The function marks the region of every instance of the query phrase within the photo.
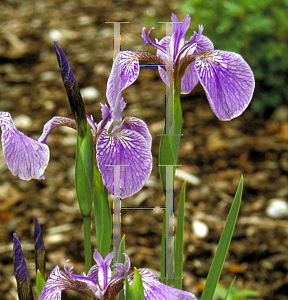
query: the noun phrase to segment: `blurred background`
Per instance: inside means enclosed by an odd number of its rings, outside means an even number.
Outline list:
[[[239,218],[220,281],[222,288],[214,299],[222,299],[223,288],[228,288],[235,276],[234,299],[259,299],[288,300],[288,204],[288,143],[287,68],[288,0],[238,1],[209,1],[201,0],[170,1],[158,0],[114,1],[68,0],[32,1],[2,0],[0,4],[0,110],[10,112],[17,128],[34,139],[38,139],[46,122],[56,115],[72,117],[57,62],[53,42],[57,41],[65,52],[79,84],[88,113],[98,123],[101,119],[100,102],[105,103],[106,84],[113,61],[113,25],[104,22],[125,21],[130,23],[121,25],[122,50],[143,50],[157,52],[150,46],[144,46],[141,36],[142,27],[155,27],[150,37],[160,39],[165,36],[165,25],[157,22],[171,21],[171,12],[176,13],[180,22],[188,12],[191,18],[190,30],[186,35],[187,41],[201,23],[204,27],[204,34],[212,40],[216,49],[239,52],[250,65],[255,74],[256,88],[251,104],[242,116],[230,122],[220,122],[211,111],[203,89],[199,84],[191,93],[182,97],[183,131],[179,155],[180,172],[175,181],[175,206],[176,210],[183,179],[187,179],[187,191],[184,245],[184,288],[200,297],[211,262],[241,175],[244,174],[244,192]],[[52,153],[44,181],[23,181],[9,173],[1,149],[0,156],[0,299],[17,299],[12,256],[12,236],[15,231],[21,242],[31,278],[35,279],[33,243],[34,216],[37,216],[42,227],[47,253],[47,276],[57,263],[61,269],[68,258],[74,266],[74,272],[80,274],[84,271],[84,262],[82,224],[74,188],[74,165],[76,134],[72,129],[56,128],[46,141]],[[122,201],[122,207],[164,206],[164,200],[157,167],[159,143],[165,116],[165,87],[155,68],[141,68],[140,75],[136,82],[123,93],[127,106],[122,115],[139,117],[147,123],[153,138],[153,171],[145,187],[134,196]],[[141,211],[122,211],[122,233],[126,235],[126,247],[133,266],[150,269],[158,276],[160,269],[160,247],[162,212],[157,210],[148,213]],[[62,299],[86,299],[75,293],[65,293]]]

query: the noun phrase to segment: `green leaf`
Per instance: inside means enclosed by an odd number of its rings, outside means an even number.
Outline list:
[[[173,125],[170,129],[166,123],[167,128],[165,133],[165,127],[163,130],[160,143],[159,154],[159,165],[160,178],[162,185],[163,190],[165,191],[166,185],[166,169],[165,165],[177,165],[181,134],[182,126],[182,112],[180,99],[179,94],[177,97],[174,92],[174,99],[169,98],[168,102],[173,103]],[[175,175],[175,170],[174,173]]]
[[[84,227],[84,239],[85,261],[85,269],[87,273],[92,265],[91,237],[91,217],[93,194],[93,184],[94,180],[93,176],[94,170],[94,162],[95,158],[93,139],[91,131],[89,126],[84,135],[85,136],[80,136],[79,131],[77,131],[76,157],[75,168],[75,181],[76,193],[80,211],[83,217]]]
[[[80,137],[79,133],[77,132],[76,158],[75,169],[75,179],[76,193],[81,213],[83,216],[87,216],[91,214],[92,208],[93,189],[93,185],[94,159],[95,155],[94,151],[94,147],[92,134],[90,129],[86,131],[86,132],[84,137]]]
[[[42,291],[45,284],[45,280],[40,271],[39,270],[38,268],[36,275],[36,286],[38,297],[39,297]]]
[[[160,280],[163,284],[167,284],[166,275],[165,277],[166,269],[166,249],[165,245],[166,239],[166,210],[164,210],[163,221],[162,233],[161,242],[161,265],[160,270],[161,276]],[[165,202],[166,204],[166,201]]]
[[[159,166],[160,178],[163,190],[165,193],[166,187],[166,165],[175,165],[175,158],[172,146],[172,142],[171,137],[166,135],[162,135],[161,138],[159,152]],[[163,129],[163,134],[165,133],[165,129]]]
[[[227,300],[229,300],[229,297],[233,288],[233,285],[235,281],[236,277],[235,276],[231,283],[228,290],[226,290],[226,295],[224,299]],[[218,286],[219,287],[219,283],[218,285],[216,288],[216,293],[218,293],[217,290]]]
[[[181,191],[179,205],[177,219],[177,223],[175,239],[175,251],[174,264],[175,272],[174,287],[178,289],[182,289],[183,264],[184,239],[184,234],[185,204],[186,182],[185,180],[184,182]]]
[[[180,92],[178,95],[176,92],[176,85],[175,83],[174,100],[173,98],[174,110],[174,135],[172,135],[172,147],[174,155],[175,163],[174,163],[176,166],[178,159],[178,154],[179,150],[180,142],[182,127],[182,111],[180,99]],[[180,83],[181,85],[181,80]]]
[[[226,223],[219,242],[216,253],[211,266],[209,272],[207,279],[201,298],[201,300],[212,300],[214,295],[215,291],[223,266],[225,259],[231,240],[234,229],[236,222],[240,206],[242,196],[243,186],[243,176],[241,176],[240,182],[234,199],[230,210],[227,219]]]
[[[118,252],[117,261],[118,262],[124,264],[125,267],[126,265],[126,258],[124,254],[125,254],[125,235],[123,235],[123,236],[120,243]]]
[[[143,284],[141,276],[136,267],[135,270],[134,277],[132,285],[129,285],[127,274],[126,277],[125,281],[126,291],[126,300],[136,300],[134,299],[141,300],[145,300],[144,293]]]
[[[108,196],[108,192],[102,181],[102,177],[100,172],[97,166],[94,166],[94,214],[96,234],[97,248],[102,257],[106,257],[110,251],[112,232],[112,223],[111,212],[109,204]]]

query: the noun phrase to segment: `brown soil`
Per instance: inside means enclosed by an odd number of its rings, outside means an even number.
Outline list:
[[[203,286],[201,280],[206,278],[226,218],[241,175],[244,174],[244,193],[239,218],[220,281],[227,288],[236,275],[235,286],[241,289],[250,288],[260,293],[259,299],[288,300],[288,294],[288,219],[270,219],[265,212],[271,198],[286,199],[288,194],[288,116],[286,107],[279,108],[268,120],[256,115],[249,109],[240,117],[230,122],[220,122],[211,111],[201,86],[197,86],[193,93],[182,98],[183,118],[183,133],[179,156],[180,169],[198,177],[202,182],[197,186],[187,183],[187,191],[185,229],[184,288],[200,297]],[[116,5],[111,1],[71,0],[31,1],[6,0],[0,3],[0,109],[11,113],[14,120],[18,120],[18,128],[28,135],[36,139],[40,136],[44,124],[55,115],[72,117],[63,86],[53,46],[53,39],[57,40],[66,54],[81,88],[93,86],[101,93],[97,99],[85,100],[87,113],[92,114],[96,122],[101,121],[100,102],[105,103],[105,89],[112,63],[113,51],[113,25],[103,23],[107,21],[127,21],[131,23],[121,25],[122,39],[122,50],[155,50],[147,46],[144,48],[141,33],[145,16],[150,15],[158,21],[169,21],[173,6],[172,1],[118,1]],[[1,150],[0,159],[0,300],[17,299],[12,256],[12,235],[15,231],[21,241],[31,279],[35,278],[33,255],[33,231],[34,217],[37,216],[42,227],[47,251],[47,270],[48,274],[57,264],[62,268],[67,258],[74,266],[74,272],[80,274],[84,271],[82,224],[74,189],[75,132],[61,128],[53,131],[48,138],[51,156],[44,181],[22,181],[9,173]],[[165,87],[154,68],[142,68],[140,76],[134,85],[123,93],[128,106],[123,114],[139,117],[147,123],[153,137],[153,170],[149,182],[138,194],[123,201],[122,206],[134,207],[163,206],[164,196],[161,188],[157,166],[159,142],[164,120]],[[141,268],[149,268],[159,276],[160,266],[160,242],[163,212],[123,211],[122,220],[122,233],[126,235],[126,246],[132,265]],[[193,231],[191,223],[195,220],[203,221],[209,228],[209,235],[203,239],[198,238]],[[175,184],[175,202],[177,206],[180,191],[183,180],[177,178]],[[66,294],[65,299],[80,299],[80,294]],[[165,35],[163,31],[154,33],[159,38]]]

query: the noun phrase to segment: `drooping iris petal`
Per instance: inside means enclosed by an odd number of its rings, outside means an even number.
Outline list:
[[[190,46],[185,49],[180,55],[181,58],[185,56],[186,55],[195,55],[203,51],[214,50],[214,48],[213,44],[210,39],[205,36],[201,35],[198,39],[199,34],[195,33],[194,34],[189,41],[183,48],[185,48],[190,42]],[[195,86],[196,86],[199,81],[195,68],[195,61],[193,61],[188,68],[184,76],[182,77],[181,82],[181,94],[186,94],[190,93]]]
[[[255,83],[253,73],[251,69],[242,56],[236,53],[216,50],[197,56],[195,66],[195,70],[204,89],[212,110],[220,120],[230,120],[240,115],[246,109],[250,102],[254,91]]]
[[[64,117],[56,116],[55,116],[44,125],[43,131],[41,136],[39,137],[38,142],[45,143],[46,143],[46,141],[50,132],[55,128],[61,126],[66,126],[74,129],[77,130],[76,121],[72,119]]]
[[[139,74],[140,67],[138,58],[136,54],[132,51],[121,51],[116,57],[113,64],[112,68],[107,84],[107,89],[106,94],[107,100],[111,108],[114,106],[114,102],[116,98],[120,91],[122,91],[127,87],[131,85],[137,78]],[[121,78],[120,86],[116,78]],[[121,108],[123,104],[121,104]]]
[[[98,166],[102,176],[103,183],[111,193],[113,193],[114,181],[114,165],[120,165],[121,187],[121,197],[122,199],[132,195],[140,190],[147,180],[151,172],[152,166],[152,156],[150,147],[145,138],[136,131],[118,128],[118,133],[108,134],[107,130],[104,130],[99,137],[96,145]]]
[[[196,298],[193,294],[168,286],[160,282],[157,278],[152,272],[147,269],[139,269],[139,272],[141,276],[143,283],[144,292],[145,296],[145,300],[164,300],[162,299],[177,300],[181,299],[184,300],[196,300]],[[129,277],[133,277],[132,273]]]
[[[2,146],[6,162],[9,169],[13,175],[18,175],[20,179],[29,180],[33,178],[38,179],[45,179],[44,172],[48,164],[50,154],[48,146],[32,139],[21,132],[17,130],[9,113],[7,112],[0,112],[0,122],[2,133]]]
[[[70,278],[69,274],[62,272],[58,266],[56,266],[51,273],[48,278],[43,289],[41,294],[39,298],[39,300],[61,300],[61,297],[62,291],[67,290],[73,290],[78,291],[88,296],[92,296],[87,285],[81,281],[73,280]]]

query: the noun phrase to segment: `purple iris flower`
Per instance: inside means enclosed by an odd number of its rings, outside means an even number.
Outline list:
[[[121,199],[132,195],[141,189],[147,180],[152,170],[152,158],[151,149],[152,137],[145,122],[135,117],[127,117],[122,120],[122,112],[126,105],[120,93],[122,93],[119,76],[113,80],[113,93],[107,93],[109,108],[106,104],[102,105],[102,120],[97,124],[94,122],[92,117],[87,116],[87,120],[91,128],[95,147],[98,166],[101,173],[104,184],[111,193],[113,193],[113,178],[115,165],[121,165]],[[22,180],[39,179],[45,179],[44,173],[49,161],[50,153],[46,142],[48,135],[52,129],[61,126],[67,126],[76,130],[77,125],[75,120],[63,117],[57,116],[48,121],[44,126],[43,132],[38,141],[32,139],[16,129],[10,114],[7,112],[0,112],[0,124],[2,132],[2,147],[7,165],[13,175],[18,175]],[[75,84],[76,80],[64,53],[58,44],[55,42],[56,52],[63,80],[68,96]],[[75,104],[73,110],[77,110],[77,103]]]
[[[65,265],[65,272],[61,271],[58,266],[55,267],[48,278],[40,296],[39,300],[60,300],[61,298],[62,291],[67,290],[75,290],[80,292],[85,295],[97,300],[112,299],[119,299],[122,290],[125,277],[125,268],[123,263],[115,263],[114,267],[112,272],[110,265],[114,255],[111,251],[104,260],[96,249],[93,256],[96,263],[90,270],[87,275],[74,275],[72,271],[73,267],[67,269]],[[147,269],[139,269],[143,284],[145,299],[150,300],[163,300],[167,299],[172,300],[195,300],[196,298],[193,294],[162,284],[152,272]],[[125,254],[126,258],[126,271],[128,272],[130,268],[130,261],[128,255]],[[133,282],[134,272],[127,276],[130,284]]]
[[[176,15],[172,13],[173,30],[173,35],[165,37],[159,41],[158,40],[152,41],[149,36],[152,28],[145,34],[145,26],[142,31],[142,36],[145,43],[154,46],[157,50],[156,56],[148,52],[136,51],[124,51],[119,53],[114,62],[108,83],[108,93],[113,91],[110,83],[114,75],[120,71],[122,75],[122,89],[126,88],[136,80],[139,74],[139,63],[149,63],[163,65],[158,67],[161,78],[168,86],[172,80],[176,81],[181,79],[181,94],[189,94],[199,81],[203,87],[212,110],[220,120],[230,120],[240,115],[247,107],[251,101],[255,86],[255,82],[253,72],[245,60],[237,53],[218,50],[214,50],[213,44],[207,36],[202,35],[203,30],[203,26],[199,26],[199,30],[192,35],[186,43],[185,40],[185,35],[190,25],[190,18],[188,13],[180,24]]]

